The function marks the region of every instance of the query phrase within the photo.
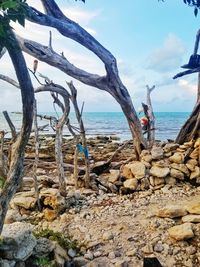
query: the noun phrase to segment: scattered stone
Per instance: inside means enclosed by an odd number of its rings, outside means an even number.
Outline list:
[[[185,240],[189,239],[194,237],[194,233],[192,228],[192,224],[190,223],[185,223],[180,225],[174,226],[169,229],[168,230],[170,237],[171,237],[178,241]]]
[[[156,167],[158,166],[153,166],[150,170],[150,174],[156,177],[164,178],[165,177],[170,173],[170,169],[166,167],[167,168]]]
[[[191,172],[190,179],[194,179],[200,176],[200,168],[197,166],[196,165],[193,172]]]
[[[176,169],[172,168],[171,168],[170,172],[170,176],[180,180],[184,180],[184,173],[183,173],[180,171]]]
[[[114,238],[114,236],[112,232],[104,232],[102,237],[104,241],[110,240]]]
[[[75,250],[71,248],[68,250],[68,256],[70,256],[72,258],[76,257],[77,254]]]
[[[146,170],[146,169],[145,165],[141,162],[140,161],[136,161],[130,164],[129,165],[129,166],[134,177],[138,179],[144,178]]]
[[[152,159],[156,160],[157,158],[159,160],[163,158],[164,152],[162,148],[160,147],[156,147],[154,146],[151,151],[151,153]]]
[[[174,154],[174,155],[169,158],[170,161],[174,163],[179,163],[177,164],[183,163],[184,159],[184,157],[183,153],[177,152],[175,153]]]
[[[128,189],[136,190],[138,185],[138,180],[135,178],[131,178],[133,179],[127,179],[123,184],[125,188],[130,188]]]
[[[158,218],[159,217],[168,218],[174,218],[183,216],[187,214],[187,212],[185,208],[180,206],[170,205],[169,205],[165,207],[160,209],[157,213]]]
[[[196,159],[191,159],[187,161],[186,165],[189,170],[193,172],[194,170],[195,172],[195,166],[197,166],[197,164],[198,164]]]
[[[4,258],[14,260],[21,261],[19,260],[23,261],[30,257],[33,252],[33,250],[37,244],[36,239],[32,234],[31,231],[33,228],[33,226],[29,224],[20,222],[16,222],[11,224],[6,224],[4,225],[2,233],[3,241],[2,245],[0,245],[0,251],[4,256]]]
[[[193,203],[187,204],[186,209],[190,214],[200,214],[200,202],[191,202]]]

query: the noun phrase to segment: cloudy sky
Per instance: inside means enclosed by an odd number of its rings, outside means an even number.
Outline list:
[[[155,84],[156,88],[152,94],[152,98],[155,111],[191,111],[196,99],[197,85],[197,74],[190,75],[174,81],[172,77],[181,70],[180,66],[188,62],[189,57],[192,53],[195,36],[199,26],[199,21],[200,15],[196,18],[193,14],[193,9],[185,6],[182,0],[166,0],[165,2],[154,0],[86,0],[85,5],[81,1],[67,0],[58,0],[57,3],[61,6],[64,13],[70,18],[76,21],[90,33],[102,44],[117,58],[120,75],[123,82],[127,87],[129,91],[136,109],[138,109],[141,102],[145,102],[146,85],[151,86]],[[53,49],[59,53],[64,52],[65,56],[69,60],[75,65],[88,71],[98,74],[104,74],[104,67],[100,60],[93,54],[74,42],[60,35],[53,29]],[[79,102],[85,101],[85,111],[121,111],[117,103],[105,92],[99,91],[98,89],[86,86],[77,81],[73,81],[78,90]],[[21,103],[20,94],[18,90],[4,82],[0,81],[1,92],[0,105],[1,110],[15,111],[21,109]],[[40,26],[27,22],[25,29],[15,24],[13,26],[18,34],[22,36],[39,42],[45,45],[48,45],[49,28]],[[55,82],[65,85],[65,81],[72,80],[67,75],[41,62],[39,64],[39,72],[50,77]],[[37,97],[39,111],[53,111],[53,107],[51,97],[46,93],[40,93]],[[7,54],[0,60],[0,72],[15,79],[15,74]],[[42,7],[39,0],[28,0],[27,2],[42,11]],[[27,61],[27,65],[32,68],[33,57],[25,55]],[[34,86],[38,84],[33,80]]]

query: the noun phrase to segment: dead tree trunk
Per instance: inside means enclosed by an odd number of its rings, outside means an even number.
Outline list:
[[[23,110],[23,115],[22,126],[21,131],[15,143],[13,157],[10,168],[8,174],[8,178],[4,186],[0,196],[0,233],[1,233],[8,208],[9,203],[16,191],[21,182],[23,170],[24,154],[26,145],[28,141],[31,132],[33,116],[34,91],[26,65],[24,58],[18,43],[13,32],[9,29],[7,32],[7,39],[4,43],[12,61],[20,85],[21,91]],[[0,47],[1,45],[1,39],[0,41]]]
[[[134,141],[135,148],[137,156],[140,154],[142,148],[146,147],[146,143],[142,133],[141,126],[135,110],[133,106],[131,98],[126,88],[119,77],[117,63],[113,55],[106,49],[93,37],[79,25],[65,16],[59,8],[54,0],[41,0],[41,1],[47,14],[44,14],[37,10],[29,7],[29,11],[27,14],[27,19],[38,24],[55,28],[65,37],[72,39],[91,51],[105,64],[106,76],[100,76],[96,74],[89,73],[76,67],[72,64],[62,55],[55,53],[52,49],[43,46],[35,42],[18,38],[21,44],[22,49],[26,52],[40,60],[45,62],[61,70],[70,76],[73,77],[86,84],[108,92],[113,96],[120,105],[128,122]]]
[[[77,120],[79,124],[80,130],[81,139],[84,151],[84,155],[85,167],[86,168],[85,173],[85,184],[86,188],[89,188],[90,186],[90,167],[88,153],[87,143],[86,139],[85,130],[84,124],[82,118],[82,111],[81,113],[78,106],[77,97],[77,91],[73,84],[73,82],[69,82],[71,83],[67,83],[71,91],[71,96],[70,98],[73,104]]]
[[[1,131],[0,134],[1,147],[0,148],[0,177],[3,178],[4,182],[6,180],[8,171],[8,167],[6,157],[4,154],[4,140],[5,132],[3,131]]]
[[[38,131],[37,114],[37,103],[35,98],[34,105],[34,127],[35,145],[35,159],[33,167],[33,174],[35,185],[35,194],[37,201],[38,208],[41,212],[41,207],[39,197],[38,179],[37,178],[37,171],[39,160],[39,135]]]
[[[7,111],[3,111],[3,114],[6,120],[11,131],[12,139],[13,142],[16,140],[17,136],[16,130],[14,124],[13,124]]]
[[[154,115],[152,103],[151,98],[151,93],[155,88],[155,86],[152,86],[151,89],[148,85],[146,86],[147,90],[147,99],[148,113],[150,129],[148,133],[147,134],[147,139],[149,142],[150,147],[152,146],[155,140],[155,115]]]
[[[48,84],[40,87],[35,90],[35,93],[48,91],[54,93],[56,93],[62,96],[64,102],[63,109],[63,113],[62,117],[58,120],[55,127],[56,132],[55,143],[55,154],[57,166],[59,180],[60,192],[63,196],[66,196],[66,187],[64,169],[63,163],[62,144],[62,135],[64,124],[66,124],[70,109],[69,99],[69,95],[66,89],[58,84],[55,84],[51,83],[53,84]]]

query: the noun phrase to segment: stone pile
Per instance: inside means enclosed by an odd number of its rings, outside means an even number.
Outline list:
[[[169,143],[161,145],[154,146],[151,151],[147,150],[143,150],[141,154],[141,161],[133,161],[121,167],[120,170],[110,170],[110,174],[107,174],[108,180],[109,185],[110,183],[110,188],[114,188],[116,192],[118,191],[125,192],[145,190],[151,189],[154,190],[162,188],[166,184],[173,185],[178,182],[186,180],[191,182],[195,182],[196,184],[200,184],[200,172],[199,161],[200,147],[199,149],[200,141],[200,137],[194,142],[187,142],[182,145],[180,145],[173,143]]]

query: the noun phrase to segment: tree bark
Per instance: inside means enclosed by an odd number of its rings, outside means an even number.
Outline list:
[[[33,116],[34,91],[24,58],[16,38],[11,29],[7,30],[7,36],[5,44],[13,64],[21,89],[23,117],[22,122],[22,127],[19,135],[15,143],[14,148],[13,154],[14,156],[12,160],[8,174],[8,178],[4,186],[0,196],[0,233],[1,233],[8,208],[9,203],[16,191],[22,180],[23,168],[24,156],[25,148],[29,138],[31,132]],[[1,46],[1,39],[0,44]]]
[[[152,147],[153,144],[155,140],[155,115],[154,115],[152,103],[151,98],[151,93],[155,88],[155,86],[153,86],[150,88],[147,84],[146,88],[147,86],[147,99],[148,113],[150,128],[149,132],[147,134],[147,139],[149,142],[150,147]]]
[[[176,142],[180,144],[182,144],[185,142],[189,141],[193,139],[198,135],[198,131],[200,130],[200,99],[196,104],[189,118],[188,119],[182,127],[176,139]]]

